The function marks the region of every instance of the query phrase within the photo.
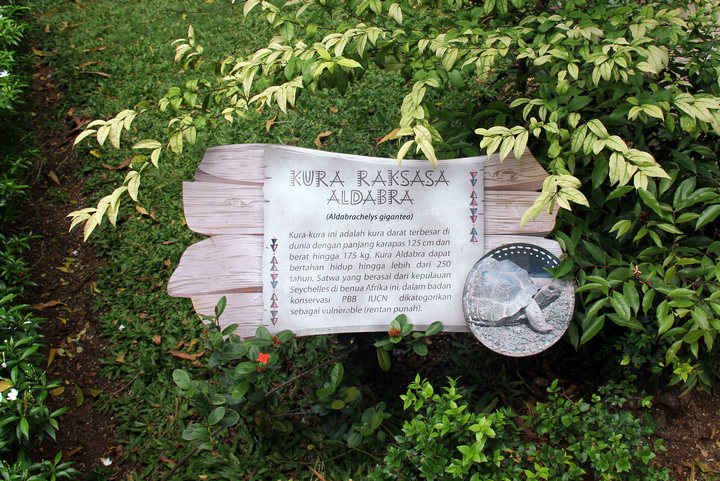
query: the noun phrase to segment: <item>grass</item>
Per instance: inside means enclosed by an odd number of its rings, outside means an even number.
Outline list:
[[[330,150],[383,157],[392,155],[392,147],[375,141],[393,129],[398,115],[399,84],[393,77],[372,73],[342,97],[322,91],[313,96],[300,96],[296,110],[284,116],[281,112],[268,132],[264,123],[275,116],[275,110],[252,111],[244,122],[223,126],[198,139],[196,146],[186,146],[182,157],[163,154],[160,170],[145,171],[139,204],[156,218],[140,215],[129,201],[122,205],[117,230],[104,224],[96,230],[91,241],[99,255],[109,256],[113,261],[99,270],[94,294],[101,332],[109,341],[111,355],[104,361],[103,374],[131,384],[120,399],[104,399],[100,404],[120,422],[120,434],[126,438],[125,454],[139,467],[133,479],[157,479],[167,468],[158,454],[177,460],[192,446],[180,435],[194,416],[191,402],[179,394],[172,377],[173,369],[186,368],[199,377],[212,377],[212,373],[165,353],[181,346],[185,351],[200,337],[204,326],[199,322],[188,299],[169,298],[164,288],[186,247],[202,238],[185,227],[182,206],[182,181],[191,180],[207,146],[235,143],[264,142],[312,147],[317,134],[329,130],[336,132],[327,140]],[[72,107],[82,118],[106,118],[143,100],[158,98],[183,78],[180,65],[174,63],[171,42],[186,35],[189,23],[193,25],[209,58],[227,52],[242,56],[266,43],[272,35],[264,22],[243,19],[240,2],[232,7],[222,3],[153,1],[90,1],[86,3],[41,1],[36,5],[39,29],[48,33],[38,34],[58,84],[65,87],[64,102],[56,113],[58,120]],[[241,469],[250,463],[262,472],[264,464],[275,479],[282,476],[278,471],[312,474],[298,462],[308,456],[305,434],[288,441],[285,433],[270,431],[266,440],[242,441],[243,427],[233,442],[241,445],[240,465],[228,468],[227,463],[208,454],[198,454],[176,475],[176,479],[197,479],[219,463],[226,469]],[[104,168],[121,164],[130,154],[131,139],[124,138],[125,150],[111,150],[86,141],[78,148],[89,205],[123,181],[124,171]],[[344,465],[336,447],[328,454],[320,452],[314,468],[341,478],[357,476],[358,466]],[[146,117],[135,122],[146,138],[159,137],[167,122],[161,117]],[[321,353],[328,350],[325,337],[302,341]],[[154,334],[162,338],[159,346],[153,342]]]

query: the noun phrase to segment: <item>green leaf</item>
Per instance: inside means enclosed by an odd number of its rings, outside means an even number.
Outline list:
[[[672,313],[663,317],[660,323],[658,331],[658,335],[660,335],[664,333],[670,329],[673,325],[674,323],[675,317]]]
[[[580,346],[587,342],[595,336],[602,328],[604,324],[605,315],[601,315],[594,319],[588,328],[584,330],[579,343]]]
[[[351,402],[357,397],[358,391],[356,387],[351,387],[347,389],[344,399],[345,403],[349,403]]]
[[[631,313],[628,301],[625,296],[617,292],[613,292],[613,295],[610,299],[611,304],[619,316],[626,321],[630,319]]]
[[[238,364],[235,368],[235,374],[237,377],[241,377],[250,373],[257,371],[257,367],[256,363],[252,362],[245,362]]]
[[[363,435],[358,432],[354,430],[353,430],[348,433],[347,443],[350,448],[355,448],[360,445],[363,439]]]
[[[642,324],[638,320],[634,318],[625,319],[621,316],[617,314],[608,314],[608,317],[619,326],[633,328],[633,329],[642,330],[643,328]]]
[[[441,331],[443,327],[443,325],[441,321],[436,321],[430,324],[425,332],[425,336],[431,336]]]
[[[316,395],[321,398],[327,397],[331,395],[335,392],[335,388],[323,387],[325,388],[321,388],[316,391]]]
[[[602,248],[594,244],[587,241],[583,241],[583,244],[591,255],[592,255],[595,260],[602,264],[607,263],[607,255]]]
[[[632,226],[632,221],[624,219],[615,223],[614,227],[610,231],[610,233],[617,231],[616,238],[620,237],[624,234],[629,231]]]
[[[414,343],[413,344],[413,349],[415,353],[421,356],[426,356],[428,353],[428,349],[427,347],[424,343],[420,342],[416,342]]]
[[[388,351],[381,347],[377,347],[376,350],[379,364],[381,369],[386,372],[390,370],[391,364],[390,357]]]
[[[88,129],[79,134],[75,141],[74,140],[73,146],[77,145],[80,142],[87,137],[97,132],[96,130],[92,129]]]
[[[235,425],[239,422],[239,416],[238,412],[232,409],[226,409],[225,415],[218,423],[219,426],[227,427]]]
[[[192,387],[192,382],[190,377],[188,373],[181,369],[175,369],[173,372],[173,379],[176,384],[182,389],[187,390]]]
[[[162,144],[159,142],[155,140],[145,139],[135,144],[132,148],[135,149],[141,149],[145,148],[150,149],[155,149],[162,148]]]
[[[331,404],[332,409],[338,410],[344,408],[346,404],[343,400],[338,400],[340,399],[333,401],[332,406]]]
[[[338,388],[341,382],[344,375],[344,369],[342,363],[337,363],[333,368],[331,374],[331,383],[334,389]]]
[[[698,219],[696,225],[695,230],[715,220],[720,214],[720,204],[715,204],[704,210]]]
[[[677,340],[679,341],[674,342],[671,347],[667,350],[665,358],[666,364],[667,365],[671,365],[673,360],[677,357],[676,356],[677,352],[681,346],[683,341],[681,340]]]
[[[623,294],[632,310],[637,315],[639,308],[639,296],[636,285],[631,281],[623,284]]]
[[[663,218],[663,213],[659,203],[655,197],[652,193],[644,189],[639,189],[638,193],[645,204]]]
[[[579,96],[573,98],[569,103],[567,107],[568,111],[575,111],[579,110],[583,108],[592,102],[592,97],[586,96]]]
[[[224,418],[226,409],[224,406],[219,406],[212,410],[212,411],[208,417],[208,423],[211,425],[216,425]]]

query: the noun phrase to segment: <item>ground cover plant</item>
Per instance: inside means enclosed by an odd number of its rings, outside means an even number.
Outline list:
[[[319,133],[335,132],[319,141],[325,149],[391,157],[403,146],[392,139],[405,132],[397,131],[378,144],[412,114],[412,132],[424,152],[423,129],[435,128],[445,141],[434,145],[435,156],[450,156],[483,152],[478,128],[506,127],[485,135],[505,153],[522,146],[523,111],[547,109],[539,140],[527,135],[527,144],[555,175],[556,186],[567,195],[581,192],[594,209],[564,213],[556,234],[569,254],[559,275],[574,275],[582,289],[574,330],[567,337],[590,358],[598,337],[617,347],[604,355],[630,370],[654,369],[665,383],[675,373],[675,380],[712,386],[713,360],[705,337],[714,340],[715,248],[711,220],[715,198],[703,190],[696,203],[681,208],[694,210],[694,238],[667,231],[680,217],[660,222],[660,213],[671,214],[661,205],[688,177],[709,190],[717,169],[700,143],[709,144],[713,136],[697,122],[697,139],[681,126],[670,133],[670,123],[655,122],[650,105],[631,119],[609,117],[633,92],[617,96],[604,72],[593,82],[594,64],[578,62],[577,79],[566,66],[565,79],[586,82],[564,100],[556,100],[560,85],[547,81],[557,58],[519,62],[516,44],[500,53],[483,79],[477,62],[455,70],[433,45],[434,58],[395,70],[423,38],[440,35],[452,11],[479,26],[506,19],[503,9],[531,8],[531,5],[480,6],[431,4],[424,18],[440,18],[440,28],[409,17],[422,6],[369,3],[361,13],[393,27],[386,31],[386,43],[373,45],[369,32],[365,46],[373,61],[391,72],[368,67],[362,78],[355,65],[341,58],[362,64],[357,45],[362,36],[348,36],[343,55],[334,54],[355,15],[339,15],[321,8],[305,29],[280,13],[278,26],[289,40],[297,32],[307,43],[341,39],[325,49],[335,65],[313,70],[302,89],[313,89],[315,95],[297,95],[295,108],[284,113],[274,102],[236,111],[239,100],[248,101],[239,82],[232,112],[224,112],[224,81],[213,74],[229,52],[234,60],[226,64],[224,74],[269,44],[276,32],[266,18],[243,20],[244,4],[190,2],[182,6],[161,2],[38,2],[39,47],[55,78],[68,88],[58,117],[73,107],[81,119],[104,119],[90,129],[121,146],[140,144],[153,150],[107,150],[87,141],[80,144],[86,187],[92,202],[119,188],[121,196],[106,200],[104,213],[114,217],[116,229],[95,211],[84,211],[97,220],[91,240],[98,251],[113,260],[99,269],[87,293],[95,297],[101,331],[112,342],[102,373],[119,379],[125,388],[118,393],[101,393],[97,403],[120,422],[122,454],[113,460],[132,462],[133,478],[156,479],[168,474],[176,462],[175,480],[255,476],[257,479],[314,478],[313,470],[328,479],[392,478],[400,472],[432,479],[446,459],[454,468],[441,475],[548,477],[552,473],[581,480],[588,472],[595,476],[662,479],[663,472],[652,466],[652,454],[660,445],[646,444],[652,426],[643,426],[607,403],[608,392],[590,404],[555,393],[549,402],[522,413],[541,439],[523,439],[515,417],[498,407],[518,395],[520,388],[499,366],[504,364],[475,345],[456,338],[410,338],[396,345],[387,334],[293,339],[289,333],[274,339],[261,330],[255,340],[223,339],[209,318],[203,326],[186,300],[170,299],[162,288],[186,247],[200,238],[183,227],[180,181],[190,179],[206,146],[227,143],[274,142],[312,147]],[[640,154],[630,151],[667,152],[671,143],[696,162],[676,164],[656,155],[671,178],[664,183],[648,179],[646,194],[607,181],[613,156],[605,148],[619,147],[613,135],[625,140],[631,165]],[[603,48],[602,38],[585,18],[566,49]],[[563,22],[550,16],[568,14],[550,7],[521,25],[520,31],[550,28]],[[593,145],[606,141],[596,156],[582,149],[572,152],[571,117]],[[250,95],[290,81],[285,64],[275,78],[272,64]],[[464,439],[432,440],[447,435],[436,424],[479,427]],[[668,295],[664,317],[688,321],[658,336],[664,296]],[[145,100],[162,99],[132,119],[115,115]],[[423,472],[412,447],[422,438],[430,462]],[[203,46],[204,63],[197,74],[187,56]],[[401,397],[428,395],[418,407],[405,410]],[[675,32],[671,25],[643,23],[646,33],[666,27],[694,45],[695,39]],[[573,433],[574,420],[591,411],[593,422]],[[661,75],[646,71],[640,79],[666,88]],[[688,258],[667,257],[664,250],[700,257],[699,271]],[[530,101],[510,107],[521,86]],[[609,231],[622,220],[618,231],[631,223],[617,242]],[[423,32],[411,42],[399,42],[400,34]],[[227,125],[223,115],[243,113],[244,118]],[[421,424],[425,418],[435,419],[426,439]],[[623,438],[601,426],[622,424]],[[201,447],[182,466],[177,462],[196,445]],[[125,197],[124,187],[139,200],[134,208]],[[548,420],[568,415],[568,424],[553,425]],[[460,378],[462,394],[444,377]],[[446,423],[435,404],[453,412]],[[567,117],[549,118],[565,104]],[[160,138],[161,156],[153,157],[158,145],[146,141]],[[625,237],[647,230],[634,244]],[[254,7],[272,13],[274,3]],[[594,118],[609,132],[605,139]],[[449,46],[462,43],[444,35]],[[409,89],[417,99],[402,100]],[[711,35],[698,27],[692,35]],[[185,38],[175,49],[173,39]]]
[[[30,10],[25,1],[0,5],[0,123],[3,127],[0,137],[0,475],[4,479],[28,479],[33,476],[60,478],[71,476],[74,472],[67,463],[61,463],[61,452],[55,459],[34,463],[26,455],[26,450],[45,437],[54,437],[58,427],[57,419],[65,409],[51,412],[45,401],[51,390],[59,384],[48,380],[42,368],[43,359],[37,352],[41,345],[40,320],[27,312],[27,306],[20,304],[18,297],[31,284],[29,267],[22,256],[32,235],[19,235],[11,232],[11,226],[27,199],[26,192],[32,157],[36,154],[34,139],[27,132],[27,117],[22,108],[25,90],[29,83],[27,45],[22,45],[30,30],[26,20]]]

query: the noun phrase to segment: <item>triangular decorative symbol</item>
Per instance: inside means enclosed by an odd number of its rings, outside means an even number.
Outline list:
[[[273,252],[275,252],[278,246],[277,244],[274,244],[270,247],[272,247]]]
[[[477,175],[477,172],[473,171],[471,173],[472,178],[475,179]]]
[[[278,263],[277,259],[273,256],[273,257],[271,261],[272,264],[276,264]]]
[[[272,308],[278,308],[277,302],[273,302],[271,305]]]
[[[477,216],[472,216],[470,217],[473,223],[475,223],[477,218]]]
[[[471,230],[471,235],[475,236],[476,234],[477,236],[477,232],[475,228],[473,226],[472,232]]]
[[[473,206],[477,206],[478,205],[476,200],[474,198],[471,202],[472,207]]]
[[[476,214],[478,209],[476,208],[471,208],[470,211],[471,209],[471,214],[474,215]]]
[[[277,317],[273,317],[271,320],[274,326],[275,325],[276,325],[278,320]]]
[[[477,179],[471,179],[471,183],[473,187],[475,187],[477,183]]]
[[[278,317],[277,316],[278,311],[276,310],[271,310],[272,317],[274,318]]]
[[[277,265],[274,264],[273,266],[272,264],[271,271],[278,271]]]
[[[473,198],[477,198],[477,193],[474,191],[472,192],[470,197]]]
[[[276,288],[276,287],[278,283],[278,281],[272,281],[271,283],[273,287],[273,289]]]
[[[471,238],[471,242],[477,242],[477,240],[476,236],[472,236]]]
[[[276,244],[277,240],[277,238],[272,238],[272,244]]]
[[[271,274],[272,279],[275,280],[277,279],[278,275],[279,274]]]
[[[274,292],[271,298],[271,300],[276,301],[278,300],[278,298],[276,294]]]

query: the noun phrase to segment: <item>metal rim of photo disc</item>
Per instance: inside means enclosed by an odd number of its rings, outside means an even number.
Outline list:
[[[567,330],[574,311],[574,288],[570,281],[554,278],[544,269],[557,267],[560,262],[557,257],[547,250],[536,245],[521,243],[503,245],[490,251],[476,263],[466,279],[462,300],[464,316],[470,330],[481,343],[490,349],[506,356],[521,357],[537,354],[547,349],[557,342]],[[514,293],[521,289],[521,294],[497,293],[496,284],[486,280],[501,277],[510,284],[510,291]],[[532,305],[528,310],[535,322],[531,323],[525,311],[525,304]],[[529,296],[536,287],[537,294]],[[497,312],[503,310],[504,318]],[[514,266],[502,261],[511,261]],[[538,315],[538,306],[542,314]],[[491,257],[496,262],[488,261]]]

